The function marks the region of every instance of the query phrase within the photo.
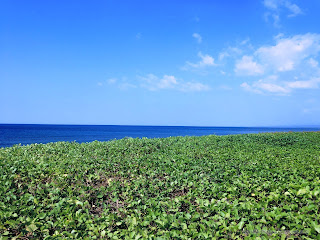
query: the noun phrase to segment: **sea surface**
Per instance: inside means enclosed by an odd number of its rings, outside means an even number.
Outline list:
[[[287,128],[255,127],[203,127],[181,126],[141,126],[107,125],[52,125],[30,124],[0,124],[0,147],[9,147],[18,144],[25,145],[35,143],[45,143],[61,141],[91,142],[96,140],[101,141],[105,141],[124,138],[126,137],[139,138],[145,137],[150,138],[160,138],[174,136],[187,136],[218,135],[243,134],[250,133],[275,132],[302,131],[320,131],[320,128]]]

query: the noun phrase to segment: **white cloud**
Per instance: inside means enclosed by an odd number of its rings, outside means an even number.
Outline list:
[[[169,75],[165,75],[161,78],[160,78],[153,74],[148,74],[147,76],[143,77],[140,76],[139,78],[142,82],[141,87],[145,88],[151,91],[155,91],[160,90],[169,89],[187,92],[192,91],[206,91],[210,89],[211,88],[207,85],[203,84],[199,82],[185,82],[181,80],[178,80],[175,76]]]
[[[252,88],[270,92],[289,92],[293,89],[298,88],[314,88],[319,83],[309,80],[320,77],[320,69],[318,66],[318,62],[314,59],[319,56],[320,50],[320,34],[309,34],[297,35],[287,38],[282,34],[275,37],[275,45],[263,46],[252,52],[251,55],[245,55],[236,61],[235,64],[234,70],[237,75],[250,76],[261,76],[263,79],[270,75],[278,75],[282,78],[276,82],[264,84],[264,81],[251,86]],[[248,90],[246,85],[242,86]],[[281,88],[277,88],[278,84]],[[290,81],[290,79],[294,80],[296,81]]]
[[[202,55],[200,51],[199,56],[202,60],[201,59],[200,65],[209,66],[213,66],[215,65],[214,60],[211,56],[207,55]]]
[[[192,33],[194,34],[192,36],[196,39],[198,43],[201,43],[202,42],[202,38],[200,34],[196,33]]]
[[[163,89],[174,88],[178,83],[175,77],[174,76],[164,75],[162,79],[160,79],[159,83],[158,81],[157,88],[159,89]]]
[[[260,47],[254,54],[263,64],[271,66],[276,71],[280,71],[280,72],[293,70],[303,60],[313,55],[317,55],[320,50],[320,34],[306,34],[304,35],[297,35],[290,38],[286,38],[278,37],[276,45],[272,46],[268,46]]]
[[[194,68],[202,68],[210,66],[216,66],[216,64],[213,57],[207,54],[203,55],[200,51],[198,54],[198,56],[202,59],[197,63],[195,63],[187,62],[187,64],[184,68],[185,70],[188,69],[188,66]]]
[[[247,55],[243,56],[241,60],[238,60],[235,66],[235,72],[240,75],[250,75],[248,76],[260,75],[264,73],[264,71],[263,66],[254,61],[252,56],[245,56]]]

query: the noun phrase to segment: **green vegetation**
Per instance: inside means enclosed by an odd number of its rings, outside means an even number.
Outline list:
[[[0,239],[66,239],[207,239],[217,238],[234,239],[250,239],[259,236],[263,239],[320,239],[320,132],[310,132],[308,133],[278,133],[218,136],[188,137],[175,137],[160,139],[134,139],[130,138],[106,142],[95,142],[83,144],[62,142],[46,144],[37,144],[0,149]]]

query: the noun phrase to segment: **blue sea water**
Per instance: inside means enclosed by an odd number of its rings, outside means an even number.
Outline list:
[[[186,136],[219,135],[242,134],[251,133],[274,132],[301,131],[320,131],[320,128],[279,128],[257,127],[203,127],[181,126],[140,126],[96,125],[52,125],[30,124],[0,124],[0,147],[9,147],[18,144],[25,145],[35,143],[45,143],[63,141],[90,142],[96,140],[101,141],[105,141],[127,137],[138,138],[136,137],[158,138],[174,136]]]

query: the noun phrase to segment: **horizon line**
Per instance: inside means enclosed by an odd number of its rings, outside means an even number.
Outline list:
[[[320,124],[318,125],[314,124],[314,125],[274,125],[265,126],[261,125],[251,126],[223,126],[219,125],[215,126],[203,125],[161,125],[141,124],[85,124],[55,123],[0,123],[0,125],[50,125],[71,126],[123,126],[144,127],[196,127],[217,128],[320,128]]]

